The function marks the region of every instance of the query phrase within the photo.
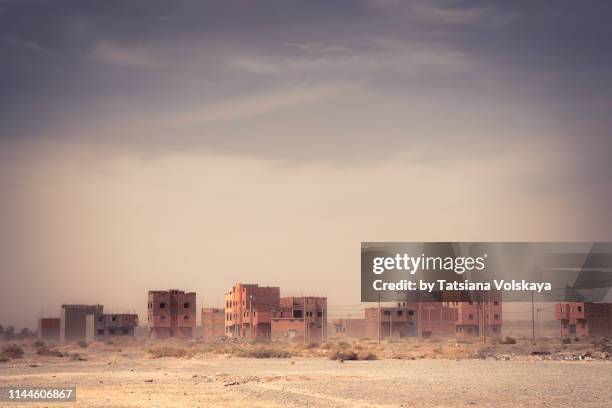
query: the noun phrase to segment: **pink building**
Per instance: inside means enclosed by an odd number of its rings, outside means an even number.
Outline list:
[[[458,337],[478,337],[484,334],[491,337],[497,337],[501,336],[502,319],[502,302],[498,300],[491,300],[493,301],[479,302],[468,301],[462,302],[444,302],[446,306],[456,309],[455,334]]]
[[[341,318],[339,319],[333,319],[331,323],[333,330],[332,336],[338,339],[360,339],[366,337],[365,332],[366,320],[362,318]]]
[[[280,308],[272,311],[271,324],[271,340],[313,341],[324,341],[327,335],[327,298],[323,297],[285,297],[280,300]]]
[[[192,338],[194,334],[194,329],[196,325],[196,294],[193,292],[187,293],[180,290],[168,290],[166,291],[149,291],[148,298],[148,317],[149,337],[152,339],[159,339],[172,337],[187,338]]]
[[[236,283],[225,296],[225,336],[234,338],[267,339],[271,339],[271,324],[272,310],[276,310],[280,308],[280,289],[277,287],[260,287],[256,284],[248,284]]]
[[[612,335],[612,304],[608,303],[592,303],[571,302],[567,303],[560,303],[555,305],[555,318],[561,322],[560,332],[562,336],[577,337],[600,336],[608,336]]]
[[[203,339],[208,340],[212,340],[224,337],[225,333],[225,320],[224,318],[225,314],[224,309],[220,308],[202,308],[201,313],[202,331],[202,335]]]

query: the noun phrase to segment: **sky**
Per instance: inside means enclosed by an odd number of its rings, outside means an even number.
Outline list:
[[[611,4],[606,1],[402,1],[398,0],[306,1],[72,1],[0,0],[0,324],[35,327],[37,317],[58,315],[61,303],[102,303],[109,312],[137,311],[144,321],[148,289],[178,288],[197,292],[199,306],[223,305],[223,295],[236,281],[280,286],[284,295],[316,294],[329,296],[330,317],[358,312],[360,241],[611,241],[612,159],[612,45]]]

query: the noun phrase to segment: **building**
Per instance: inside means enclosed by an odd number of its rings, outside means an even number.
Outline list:
[[[212,340],[220,338],[225,335],[225,311],[221,308],[201,308],[202,336],[206,340]]]
[[[426,337],[441,337],[454,336],[455,330],[456,310],[439,302],[399,302],[392,306],[387,305],[365,309],[365,336],[372,339],[381,338]]]
[[[225,308],[224,312],[225,327],[224,332],[226,337],[257,339],[271,339],[271,325],[272,311],[280,308],[280,287],[261,287],[256,284],[248,284],[236,283],[225,296]]]
[[[88,315],[86,318],[87,333],[86,338],[87,341],[102,340],[117,336],[126,336],[135,337],[135,328],[138,327],[138,314],[103,314],[101,321],[96,315]]]
[[[455,333],[456,337],[479,337],[485,334],[490,337],[497,337],[501,336],[502,320],[502,302],[497,300],[477,302],[472,301],[452,302],[444,302],[445,305],[456,310]]]
[[[608,303],[570,302],[568,303],[560,303],[555,305],[555,318],[561,322],[560,332],[562,336],[577,337],[600,336],[612,336],[612,304]]]
[[[181,290],[166,290],[164,291],[149,291],[148,296],[148,319],[149,337],[152,339],[160,339],[172,337],[183,338],[193,338],[196,322],[196,293],[192,292],[187,293]]]
[[[61,323],[60,318],[40,318],[38,322],[38,339],[45,341],[60,341],[60,331]]]
[[[365,337],[372,339],[395,337],[400,338],[417,336],[417,307],[415,303],[400,302],[393,306],[385,305],[380,307],[371,307],[365,309]]]
[[[60,339],[61,343],[84,340],[92,335],[88,336],[87,316],[92,315],[92,320],[93,324],[88,327],[95,333],[99,328],[103,328],[103,305],[62,305],[60,319]]]
[[[331,321],[333,329],[333,333],[330,335],[338,339],[359,339],[367,337],[365,336],[366,331],[365,330],[366,320],[362,318],[341,318],[339,319],[334,319]]]
[[[419,317],[418,326],[419,337],[451,337],[455,335],[456,331],[456,317],[457,313],[456,309],[450,307],[438,302],[421,302],[418,308]]]
[[[280,299],[280,308],[272,310],[271,325],[271,340],[277,340],[308,341],[308,342],[319,341],[324,341],[327,335],[327,297],[318,297],[308,296],[306,297],[285,297]]]

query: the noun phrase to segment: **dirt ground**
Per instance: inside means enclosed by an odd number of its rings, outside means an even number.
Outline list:
[[[225,354],[200,354],[184,357],[152,358],[146,346],[120,347],[91,346],[85,349],[72,348],[84,358],[62,358],[38,355],[26,346],[25,356],[0,364],[0,387],[9,385],[32,386],[77,386],[77,402],[72,404],[45,403],[40,405],[29,403],[20,406],[35,407],[245,407],[444,407],[469,406],[492,407],[612,407],[612,361],[594,360],[569,361],[528,358],[506,360],[489,358],[483,359],[424,358],[420,359],[383,359],[368,361],[335,361],[325,357],[261,358],[239,358]]]

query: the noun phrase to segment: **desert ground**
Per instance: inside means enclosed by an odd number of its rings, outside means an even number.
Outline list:
[[[77,386],[77,402],[68,404],[50,403],[27,403],[20,406],[37,407],[341,407],[452,407],[460,406],[501,407],[612,407],[612,364],[608,342],[573,342],[568,344],[553,338],[534,345],[525,340],[510,344],[483,344],[446,340],[385,342],[379,345],[374,342],[331,342],[320,345],[214,343],[180,342],[151,343],[134,341],[55,346],[29,342],[18,344],[25,354],[0,363],[0,386]],[[16,406],[7,403],[0,406]]]

